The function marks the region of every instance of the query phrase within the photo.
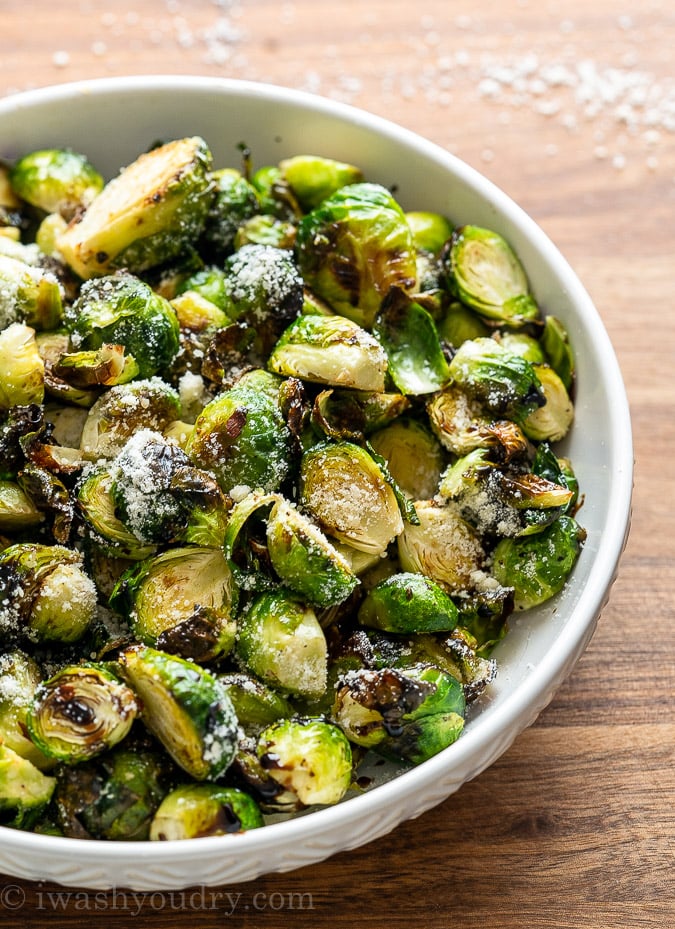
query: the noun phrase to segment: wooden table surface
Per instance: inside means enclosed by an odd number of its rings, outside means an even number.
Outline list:
[[[496,0],[483,4],[430,0],[419,4],[386,0],[247,0],[70,0],[1,0],[0,5],[0,95],[73,79],[136,73],[193,73],[269,81],[338,98],[390,118],[448,148],[492,179],[528,211],[561,249],[593,297],[619,356],[632,410],[636,461],[633,528],[615,587],[589,648],[551,704],[500,760],[437,808],[369,845],[291,873],[186,896],[63,893],[55,886],[0,878],[3,925],[77,927],[97,920],[118,927],[294,926],[394,926],[583,929],[675,926],[675,724],[673,465],[675,461],[675,79],[675,7],[669,2],[610,0]]]

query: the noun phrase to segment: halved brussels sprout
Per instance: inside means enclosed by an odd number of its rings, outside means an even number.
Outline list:
[[[181,402],[177,391],[159,377],[152,377],[113,387],[103,393],[90,409],[83,426],[79,445],[85,458],[96,461],[102,458],[114,458],[136,431],[144,429],[161,432],[171,423],[180,418]]]
[[[372,335],[352,321],[342,316],[305,315],[298,318],[287,328],[270,354],[268,364],[271,370],[281,375],[297,377],[308,381],[362,391],[383,392],[385,385],[385,376],[387,369],[387,357],[381,345]]]
[[[19,649],[14,649],[0,656],[0,742],[41,769],[46,769],[54,762],[42,753],[27,735],[26,718],[36,690],[42,679],[42,674],[36,662],[30,655]]]
[[[15,406],[41,404],[44,399],[44,364],[39,354],[35,337],[35,331],[25,324],[16,322],[11,324],[0,332],[0,410],[8,410]]]
[[[452,631],[457,624],[459,615],[458,609],[443,588],[430,578],[417,573],[402,572],[385,579],[369,590],[358,612],[358,620],[361,625],[398,634],[444,632]]]
[[[155,553],[156,545],[139,541],[135,534],[117,517],[112,491],[114,480],[110,467],[96,466],[86,472],[76,488],[76,503],[78,511],[82,516],[91,541],[98,547],[112,556],[138,560],[146,558]]]
[[[78,552],[59,545],[48,545],[36,543],[18,543],[5,548],[0,554],[0,584],[4,587],[0,613],[5,629],[24,636],[33,641],[58,642],[68,643],[76,641],[83,636],[95,616],[97,596],[94,583],[82,567],[82,557]]]
[[[493,415],[501,415],[520,423],[532,412],[545,404],[545,397],[535,369],[526,359],[503,348],[496,340],[489,338],[480,338],[464,342],[454,356],[449,367],[449,373],[453,382],[463,388]]]
[[[167,652],[200,661],[207,661],[228,654],[234,645],[236,625],[232,615],[236,592],[231,572],[221,549],[198,546],[169,548],[155,557],[130,568],[121,578],[112,594],[111,605],[129,616],[134,634],[142,642]]]
[[[259,214],[243,222],[237,230],[234,241],[234,246],[237,251],[244,246],[252,244],[268,246],[272,246],[281,249],[293,250],[295,244],[297,230],[293,223],[268,214]]]
[[[283,419],[277,401],[253,388],[244,384],[223,392],[208,404],[199,415],[187,443],[187,453],[197,466],[212,471],[224,492],[228,493],[236,487],[246,486],[251,489],[276,490],[287,476],[290,466],[290,433]]]
[[[224,168],[211,172],[210,178],[213,191],[206,218],[202,236],[202,240],[206,248],[217,256],[227,255],[233,250],[236,233],[242,224],[260,211],[260,204],[256,190],[237,169]]]
[[[84,155],[69,149],[44,149],[31,152],[18,159],[11,168],[9,177],[12,188],[21,199],[47,213],[60,213],[65,219],[70,219],[79,211],[87,208],[104,187],[104,179]]]
[[[56,779],[43,773],[28,760],[15,752],[7,745],[0,742],[0,822],[5,822],[15,828],[30,829],[50,801],[56,784]]]
[[[457,507],[451,502],[446,505],[440,505],[433,501],[416,501],[415,507],[419,521],[418,525],[406,524],[398,539],[398,552],[401,566],[404,571],[422,574],[438,582],[451,594],[473,589],[475,585],[475,574],[483,568],[485,554],[478,534],[461,516]]]
[[[114,750],[103,754],[91,761],[65,767],[58,772],[58,780],[54,798],[58,822],[64,836],[83,839],[103,839],[113,841],[141,841],[149,838],[152,819],[166,793],[167,767],[166,756],[141,746],[128,746],[126,742]]]
[[[60,324],[62,316],[62,297],[61,288],[56,278],[51,272],[39,267],[31,266],[19,260],[0,254],[0,329],[7,327],[10,323],[20,322],[39,330],[55,330]]]
[[[543,390],[545,401],[544,405],[530,413],[522,423],[523,430],[528,437],[535,441],[549,441],[556,442],[564,438],[572,424],[574,416],[574,407],[562,380],[553,368],[546,364],[538,364],[533,367]]]
[[[450,287],[461,301],[485,317],[518,326],[539,318],[539,308],[529,292],[528,281],[521,263],[510,246],[503,237],[494,231],[471,225],[465,225],[454,229],[445,258]]]
[[[421,305],[413,300],[397,298],[386,301],[381,312],[377,316],[374,323],[374,334],[385,349],[387,356],[389,373],[396,387],[405,395],[419,395],[432,393],[440,389],[449,378],[450,373],[432,317]]]
[[[288,699],[277,690],[268,686],[253,675],[241,671],[221,675],[221,679],[225,685],[235,710],[239,722],[242,727],[257,730],[276,721],[293,715],[293,709]]]
[[[489,328],[478,315],[457,301],[453,301],[447,307],[439,318],[435,320],[438,335],[443,341],[456,348],[463,344],[467,340],[489,336]]]
[[[466,391],[458,385],[450,384],[431,398],[426,406],[430,425],[444,447],[459,457],[478,449],[494,449],[499,458],[506,461],[526,455],[529,442],[518,424],[507,419],[493,419],[483,414],[481,403],[467,395]]]
[[[402,670],[391,668],[376,670],[366,669],[348,672],[338,683],[333,713],[333,717],[352,742],[392,758],[407,760],[417,764],[428,759],[455,741],[464,728],[465,700],[462,685],[454,676],[433,666],[420,665]]]
[[[11,532],[39,525],[45,517],[37,508],[32,500],[28,497],[19,484],[12,481],[0,480],[0,532]]]
[[[349,442],[321,443],[303,454],[300,476],[300,502],[325,532],[361,551],[376,554],[383,554],[390,542],[403,531],[403,521],[395,494],[380,468],[369,453],[359,446]]]
[[[162,744],[177,764],[198,781],[221,777],[234,759],[237,746],[237,719],[224,682],[198,664],[147,646],[136,645],[122,650],[119,658],[124,675],[142,703],[142,719],[148,729]]]
[[[336,804],[342,798],[350,786],[352,778],[352,754],[349,742],[339,727],[319,719],[285,719],[266,728],[258,738],[257,753],[263,767],[272,778],[297,797],[300,806]]]
[[[259,808],[253,798],[240,789],[212,784],[191,784],[177,787],[164,798],[153,819],[149,837],[153,841],[181,840],[201,837],[234,834],[263,826],[264,822]]]
[[[393,286],[410,292],[416,285],[416,252],[411,233],[401,208],[387,188],[371,183],[345,185],[299,222],[296,244],[298,262],[306,284],[336,312],[369,330],[383,300]]]
[[[311,603],[321,607],[327,607],[344,601],[359,583],[348,563],[317,527],[294,506],[282,499],[275,503],[268,517],[266,537],[270,560],[276,572],[284,583]]]
[[[73,347],[77,350],[95,350],[107,343],[123,345],[126,353],[134,357],[140,378],[149,378],[167,368],[179,349],[179,327],[176,315],[169,302],[134,275],[123,272],[83,283],[76,300],[64,310],[64,322],[70,334]]]
[[[574,382],[575,368],[574,354],[569,341],[569,336],[562,322],[554,316],[548,315],[545,320],[543,332],[541,338],[541,343],[552,368],[556,371],[567,391],[571,390]]]
[[[495,338],[502,347],[513,354],[519,355],[535,366],[544,363],[546,359],[542,345],[538,339],[524,331],[520,330],[511,331],[505,330],[496,334]]]
[[[113,386],[126,383],[138,375],[139,371],[138,366],[132,355],[125,355],[124,345],[104,344],[96,350],[64,353],[51,368],[53,375],[73,387],[87,389],[103,386]]]
[[[279,164],[280,173],[293,192],[305,213],[313,209],[342,187],[364,181],[362,171],[357,167],[346,163],[323,157],[311,155],[298,155],[282,160]]]
[[[266,683],[285,693],[310,697],[320,695],[325,688],[327,679],[327,648],[324,633],[312,608],[287,591],[282,589],[259,594],[238,618],[239,632],[236,647],[236,654],[245,667]]]
[[[127,736],[140,708],[134,692],[103,665],[89,662],[66,667],[38,686],[26,718],[26,724],[32,740],[45,755],[71,765],[84,761],[112,748]]]
[[[413,500],[430,499],[436,493],[445,462],[445,455],[437,439],[422,421],[404,416],[370,435],[370,442],[375,451],[386,460],[390,473],[400,488]]]
[[[122,267],[137,273],[169,260],[197,240],[202,230],[212,195],[210,176],[211,154],[204,140],[197,136],[172,141],[143,154],[108,183],[83,214],[75,217],[56,244],[66,263],[82,278],[87,279]]]
[[[404,394],[332,389],[319,392],[315,400],[311,415],[312,425],[331,439],[360,439],[385,426],[410,408],[411,402]]]
[[[501,584],[515,588],[514,610],[526,610],[542,604],[561,591],[580,553],[586,534],[573,518],[563,515],[541,532],[516,539],[504,539],[497,544],[492,556],[492,573]]]

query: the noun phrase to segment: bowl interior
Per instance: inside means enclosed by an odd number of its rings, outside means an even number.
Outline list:
[[[142,848],[41,837],[0,829],[0,868],[26,877],[47,877],[82,886],[101,887],[122,884],[146,888],[250,878],[264,871],[303,864],[383,834],[405,818],[426,810],[492,762],[548,702],[583,650],[592,633],[614,577],[628,528],[632,479],[632,446],[628,407],[617,361],[598,313],[568,264],[536,224],[493,184],[446,151],[390,123],[346,106],[301,93],[260,84],[203,78],[159,77],[109,79],[34,91],[0,101],[0,157],[10,159],[41,147],[68,146],[85,153],[108,178],[155,141],[200,134],[209,144],[217,166],[241,166],[241,144],[249,147],[254,168],[297,153],[315,153],[359,164],[368,179],[390,186],[405,209],[427,209],[444,213],[455,223],[472,223],[492,228],[506,236],[523,261],[534,293],[544,312],[556,315],[567,325],[578,362],[574,428],[561,449],[574,463],[585,501],[578,518],[589,536],[568,585],[554,601],[512,622],[510,632],[498,649],[499,675],[487,694],[479,701],[460,740],[430,761],[391,780],[392,769],[386,770],[377,789],[326,810],[243,835],[237,845],[237,862],[221,856],[218,867],[205,876],[199,862],[209,859],[215,839]],[[161,863],[139,879],[131,865],[140,855],[145,863]],[[57,864],[65,852],[75,864],[68,874]],[[302,851],[288,857],[290,842]],[[170,862],[184,869],[173,873]]]

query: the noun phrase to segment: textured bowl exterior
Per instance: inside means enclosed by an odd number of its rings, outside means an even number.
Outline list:
[[[293,154],[315,153],[359,164],[368,178],[393,188],[405,209],[429,209],[447,214],[455,224],[470,222],[502,232],[521,257],[540,306],[566,323],[577,358],[576,422],[561,451],[572,459],[586,499],[579,517],[588,538],[568,585],[553,601],[513,622],[511,630],[496,652],[500,669],[495,682],[473,710],[460,740],[412,771],[385,770],[385,779],[370,790],[337,805],[240,835],[161,843],[115,843],[40,836],[0,827],[0,870],[8,875],[90,889],[167,890],[252,880],[264,873],[289,871],[372,841],[438,804],[494,762],[546,706],[583,653],[608,598],[629,529],[633,459],[629,409],[617,360],[599,315],[577,277],[549,239],[517,205],[481,175],[443,149],[387,121],[350,107],[300,92],[263,84],[198,77],[159,76],[94,80],[17,94],[0,101],[0,157],[9,158],[47,146],[67,146],[86,153],[99,169],[111,177],[155,140],[202,134],[211,147],[217,166],[238,166],[241,142],[250,148],[255,168]]]

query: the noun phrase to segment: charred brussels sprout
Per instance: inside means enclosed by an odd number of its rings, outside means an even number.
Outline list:
[[[129,569],[122,577],[112,595],[111,603],[130,616],[132,630],[142,643],[198,661],[207,661],[228,653],[234,645],[236,626],[232,614],[236,594],[233,579],[222,550],[197,546],[171,548],[151,559]]]
[[[27,727],[33,741],[46,755],[69,764],[75,764],[100,754],[116,745],[127,736],[139,710],[139,704],[133,692],[102,664],[84,664],[68,666],[38,686],[27,716]]]
[[[96,466],[84,474],[76,489],[76,502],[77,510],[84,522],[85,534],[96,548],[113,557],[120,557],[137,560],[146,558],[153,554],[156,548],[153,544],[140,541],[137,537],[119,518],[115,510],[115,503],[112,492],[114,481],[113,475],[110,467]]]
[[[280,411],[278,402],[269,395],[244,384],[223,392],[206,405],[198,417],[185,449],[195,465],[212,471],[224,492],[228,493],[236,487],[245,486],[252,489],[276,490],[287,476],[290,466],[290,433]]]
[[[241,726],[258,731],[262,727],[281,719],[293,716],[293,710],[290,701],[277,690],[267,685],[251,674],[239,671],[221,675],[221,679],[226,687]]]
[[[198,239],[203,227],[212,196],[210,179],[211,155],[205,141],[197,136],[173,141],[146,152],[108,183],[83,214],[75,218],[58,240],[57,246],[66,263],[83,279],[104,275],[118,268],[125,268],[136,274],[173,258]]]
[[[384,390],[387,367],[387,358],[383,349],[372,335],[350,320],[340,316],[328,316],[308,315],[299,318],[287,328],[273,349],[268,362],[270,369],[278,374],[297,377],[308,381],[357,390],[380,392]]]
[[[337,803],[344,795],[351,784],[352,772],[352,754],[349,742],[338,726],[318,719],[286,719],[274,724],[263,731],[258,740],[257,753],[263,767],[271,777],[297,798],[298,806],[303,807],[316,804],[329,805]]]
[[[450,287],[461,301],[486,318],[518,326],[539,318],[539,309],[530,294],[528,282],[522,265],[506,240],[496,232],[472,225],[464,225],[454,230],[445,258]]]
[[[459,737],[464,725],[465,700],[462,685],[454,676],[435,667],[423,665],[403,670],[388,668],[380,670],[362,670],[349,672],[339,681],[332,716],[351,741],[389,757],[421,763],[451,744]]]
[[[452,382],[464,389],[494,415],[501,415],[520,423],[531,413],[545,404],[545,396],[535,369],[525,358],[501,347],[498,342],[490,338],[479,338],[463,343],[451,361],[449,371]]]
[[[445,632],[452,631],[458,623],[458,609],[443,588],[431,579],[416,573],[404,572],[393,575],[381,582],[369,591],[358,612],[359,622],[363,625],[389,632],[402,634],[413,633]]]
[[[0,410],[8,410],[15,406],[41,404],[44,399],[44,364],[39,354],[34,329],[22,323],[13,323],[0,332]]]
[[[303,454],[300,477],[300,501],[320,527],[328,534],[360,551],[375,554],[383,554],[389,544],[403,529],[403,521],[395,494],[379,467],[368,452],[359,446],[348,442],[322,443]]]
[[[276,572],[285,584],[314,604],[324,608],[345,601],[358,582],[349,565],[339,552],[311,521],[285,500],[280,500],[274,506],[268,518],[266,536],[270,560]]]
[[[32,501],[17,483],[10,481],[0,480],[0,532],[10,532],[32,527],[40,524],[43,520],[43,516]]]
[[[259,594],[238,618],[239,628],[236,651],[238,657],[245,667],[267,684],[285,693],[311,697],[321,694],[325,688],[327,679],[327,649],[325,637],[314,610],[286,591],[281,590]]]
[[[161,432],[171,423],[180,418],[181,404],[177,391],[159,377],[153,377],[114,387],[106,391],[90,408],[83,426],[80,441],[80,448],[87,459],[96,461],[102,458],[113,459],[136,431],[146,429]]]
[[[106,343],[121,344],[137,363],[140,378],[148,378],[166,369],[170,364],[179,349],[179,327],[176,315],[170,304],[140,279],[129,273],[120,273],[84,283],[73,305],[66,308],[64,320],[75,349],[97,349]]]
[[[16,161],[10,171],[9,178],[13,190],[21,199],[47,213],[58,213],[69,220],[79,211],[88,207],[104,187],[104,179],[83,154],[67,149],[45,149],[28,153]]]
[[[227,255],[233,250],[236,233],[242,224],[259,212],[260,206],[256,190],[236,169],[224,168],[212,172],[210,177],[213,188],[212,198],[208,210],[202,235],[204,244],[208,250],[219,256]]]
[[[237,788],[221,786],[216,784],[190,785],[176,787],[163,800],[153,819],[149,838],[154,841],[181,840],[201,837],[234,834],[261,827],[264,823],[260,809],[252,797]]]
[[[224,266],[228,299],[225,310],[233,320],[244,320],[258,330],[267,324],[278,334],[288,322],[301,312],[303,299],[303,281],[294,263],[290,251],[265,245],[249,244],[243,246],[233,255],[227,259]]]
[[[572,517],[563,515],[550,526],[538,533],[517,539],[504,539],[498,543],[493,553],[493,574],[501,584],[514,588],[515,593],[514,606],[515,610],[526,610],[543,603],[561,591],[577,559],[585,538],[585,532]]]
[[[27,714],[36,690],[42,679],[42,675],[36,662],[26,653],[17,648],[0,656],[0,742],[41,769],[49,767],[53,762],[40,751],[28,736],[26,724]]]
[[[75,642],[83,636],[95,616],[97,595],[93,582],[83,568],[81,554],[59,545],[50,546],[36,543],[17,543],[0,552],[0,626],[8,632],[21,635],[33,641]]]
[[[414,243],[417,249],[436,255],[440,254],[443,247],[453,233],[453,227],[449,220],[440,214],[428,211],[411,211],[406,213],[405,217],[412,234]]]
[[[141,841],[149,838],[152,819],[166,792],[166,757],[143,747],[126,747],[126,743],[90,762],[65,767],[59,771],[54,799],[58,822],[64,835],[75,838],[91,838],[115,841]]]
[[[535,373],[540,383],[545,399],[544,405],[530,413],[521,425],[525,433],[529,438],[539,442],[547,440],[555,442],[561,440],[568,432],[574,418],[574,408],[564,384],[562,380],[553,368],[545,364],[539,364],[534,366]]]
[[[323,201],[342,187],[364,181],[361,169],[352,165],[324,157],[308,155],[298,155],[283,160],[278,164],[282,176],[293,192],[303,210],[307,212],[314,209]]]
[[[293,250],[296,239],[296,226],[291,222],[283,220],[271,215],[259,214],[252,217],[240,225],[236,234],[234,243],[235,251],[246,245],[259,245],[270,246],[282,249]]]
[[[338,313],[369,330],[385,296],[393,286],[410,292],[416,284],[416,253],[411,233],[402,210],[388,190],[376,184],[362,183],[344,186],[307,215],[299,224],[296,247],[300,269],[307,284]]]
[[[0,742],[0,821],[15,828],[30,829],[50,801],[56,785],[56,779],[44,774],[27,759],[18,754],[5,744]]]
[[[120,652],[120,661],[124,675],[142,703],[142,719],[149,730],[162,744],[178,765],[199,781],[220,777],[230,765],[236,752],[237,742],[237,719],[225,685],[220,679],[197,664],[146,646],[132,646]]]
[[[63,310],[61,288],[55,276],[50,272],[4,255],[0,254],[0,328],[4,328],[11,323],[20,322],[39,330],[49,330],[57,328],[60,324]]]

